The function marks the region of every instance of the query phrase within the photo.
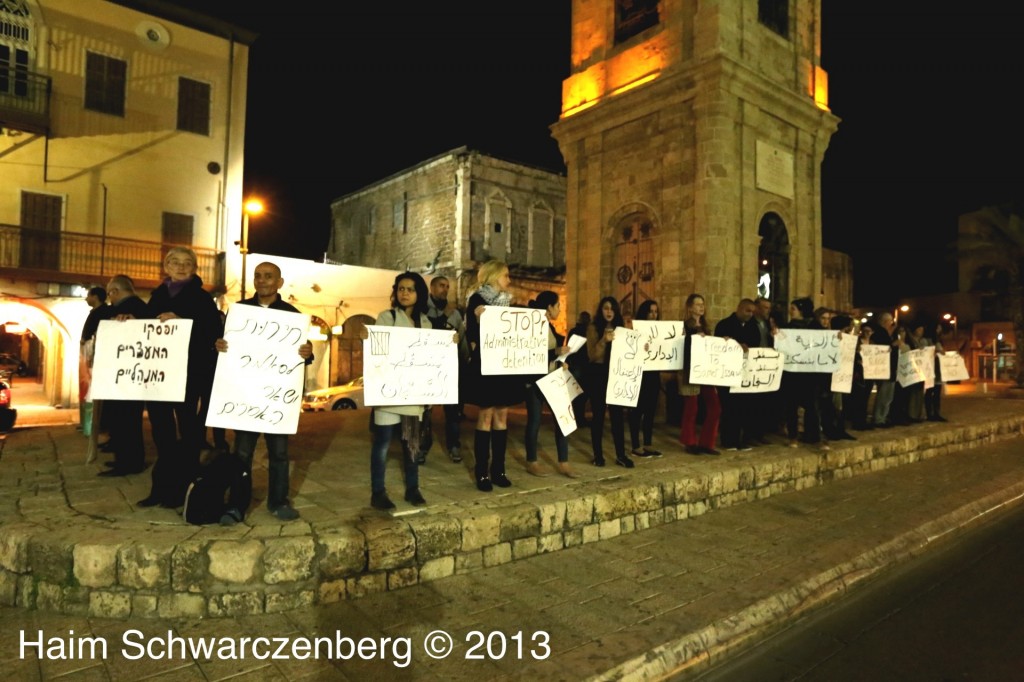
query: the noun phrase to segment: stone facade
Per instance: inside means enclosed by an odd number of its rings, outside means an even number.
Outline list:
[[[771,28],[758,18],[761,4],[750,0],[698,3],[687,0],[662,0],[656,20],[634,34],[621,30],[630,6],[613,0],[573,0],[571,74],[563,83],[562,116],[552,128],[567,164],[567,285],[569,310],[588,309],[603,295],[615,294],[628,310],[647,297],[659,300],[665,317],[681,316],[685,297],[694,290],[705,294],[713,320],[731,313],[740,297],[756,295],[763,264],[772,269],[779,300],[822,291],[820,165],[838,121],[827,109],[827,79],[820,65],[820,0],[802,0],[780,5],[785,20]]]
[[[453,292],[463,300],[474,282],[477,265],[495,257],[509,263],[517,282],[522,280],[523,294],[559,286],[565,267],[565,177],[561,174],[503,160],[462,147],[425,161],[332,202],[332,230],[327,256],[332,260],[354,265],[421,272],[429,279],[431,275],[443,274],[451,279]]]

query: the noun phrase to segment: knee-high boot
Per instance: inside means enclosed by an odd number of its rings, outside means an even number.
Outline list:
[[[493,430],[491,433],[491,456],[490,471],[492,483],[500,487],[508,487],[512,484],[505,474],[505,460],[507,445],[507,430]]]
[[[483,491],[487,491],[491,490],[491,482],[488,475],[489,461],[489,457],[491,446],[492,432],[476,429],[474,438],[475,476],[477,488]]]

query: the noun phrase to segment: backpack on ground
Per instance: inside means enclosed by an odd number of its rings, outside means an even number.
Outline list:
[[[234,508],[244,515],[251,501],[252,491],[251,475],[246,464],[237,454],[221,452],[201,468],[199,473],[188,487],[185,498],[183,517],[189,523],[197,525],[213,524],[218,523],[227,509]]]

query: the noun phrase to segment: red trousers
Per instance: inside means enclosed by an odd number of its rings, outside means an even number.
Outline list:
[[[717,390],[714,386],[701,386],[700,396],[684,396],[684,405],[680,435],[680,442],[687,446],[699,445],[710,449],[714,448],[717,437],[721,412],[721,407]],[[704,399],[705,407],[705,419],[701,430],[699,443],[697,442],[696,429],[696,421],[700,397]]]

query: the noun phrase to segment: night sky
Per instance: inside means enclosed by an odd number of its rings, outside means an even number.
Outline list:
[[[398,12],[380,3],[296,3],[255,10],[250,0],[178,1],[261,34],[250,54],[250,87],[246,142],[246,193],[263,195],[272,214],[251,223],[252,250],[320,260],[327,245],[331,200],[460,145],[564,173],[562,158],[549,130],[560,112],[561,82],[569,73],[569,0],[518,0],[513,3],[466,2],[422,3]],[[1021,195],[1024,128],[1017,103],[1024,74],[1024,50],[1019,48],[1024,12],[1013,3],[974,1],[968,9],[943,9],[944,4],[911,0],[880,5],[827,0],[823,4],[823,67],[829,72],[831,109],[842,121],[822,165],[824,245],[854,256],[856,305],[887,304],[902,296],[951,291],[956,287],[955,264],[947,254],[960,214]]]

